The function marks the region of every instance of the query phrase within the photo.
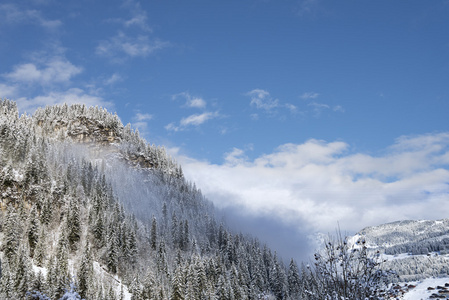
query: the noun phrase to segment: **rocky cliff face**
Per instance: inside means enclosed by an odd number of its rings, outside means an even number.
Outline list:
[[[64,105],[60,107],[49,107],[39,110],[33,115],[36,131],[47,137],[62,141],[69,139],[75,143],[82,144],[88,147],[94,155],[103,157],[110,155],[126,160],[129,164],[135,167],[158,170],[175,177],[183,177],[182,171],[175,161],[167,155],[163,147],[150,146],[143,142],[139,135],[138,131],[133,131],[130,125],[124,126],[116,115],[109,114],[105,109],[93,108],[87,108],[82,105],[76,105],[68,106]]]

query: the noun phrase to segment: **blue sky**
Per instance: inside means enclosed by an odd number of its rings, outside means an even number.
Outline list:
[[[364,227],[401,218],[441,218],[449,216],[449,209],[425,209],[430,205],[447,206],[449,187],[449,121],[449,1],[328,1],[320,0],[168,1],[65,1],[45,0],[7,1],[0,3],[0,97],[16,100],[22,112],[32,113],[38,106],[78,102],[103,106],[118,114],[124,123],[131,123],[148,142],[163,145],[183,164],[185,172],[218,207],[237,208],[254,217],[269,217],[289,227],[310,233],[332,231],[338,220],[345,230],[356,231]]]

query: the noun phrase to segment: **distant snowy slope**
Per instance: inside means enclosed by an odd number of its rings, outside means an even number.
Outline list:
[[[358,235],[363,236],[371,247],[376,247],[380,250],[384,250],[385,254],[398,254],[402,253],[423,254],[427,254],[428,252],[443,251],[449,246],[449,219],[432,221],[426,220],[411,221],[413,220],[399,221],[366,228],[360,231]]]
[[[387,260],[384,267],[395,270],[400,277],[399,281],[407,281],[420,280],[432,277],[449,277],[449,219],[433,221],[429,220],[423,220],[411,221],[413,220],[399,221],[365,228],[348,240],[350,244],[354,244],[359,238],[364,238],[368,247],[374,252],[379,251],[383,258]]]

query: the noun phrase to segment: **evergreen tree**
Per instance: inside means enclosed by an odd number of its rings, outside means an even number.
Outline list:
[[[92,286],[92,279],[93,273],[92,262],[91,258],[90,245],[87,243],[84,250],[83,255],[81,259],[81,262],[78,273],[78,281],[77,279],[78,285],[78,291],[81,297],[87,299],[88,294],[89,290]]]
[[[52,283],[55,284],[56,289],[55,290],[55,296],[59,299],[64,293],[67,286],[69,282],[68,263],[68,250],[69,246],[67,237],[64,230],[63,230],[60,235],[56,251],[56,281]]]
[[[182,266],[178,266],[173,277],[171,285],[172,285],[172,292],[170,298],[170,300],[184,300],[184,287],[185,289],[184,282]]]
[[[272,290],[274,293],[276,297],[276,299],[286,299],[288,295],[288,292],[287,277],[285,273],[285,269],[282,265],[282,263],[278,261],[278,260],[275,254],[273,268],[271,278],[272,286]]]
[[[68,239],[70,247],[70,249],[75,250],[77,244],[80,239],[81,233],[80,206],[79,208],[78,200],[76,199],[70,198],[67,215],[68,215],[67,222],[68,220]]]
[[[40,231],[37,244],[34,250],[34,254],[33,257],[35,262],[37,266],[42,267],[45,259],[46,257],[46,253],[45,244],[46,246],[45,239],[45,233],[43,227]]]
[[[20,224],[18,216],[15,209],[13,205],[8,205],[7,210],[4,227],[4,234],[3,251],[5,255],[9,261],[14,261],[15,256],[19,243]]]
[[[36,208],[33,204],[32,210],[31,208],[30,214],[28,220],[27,236],[29,245],[30,252],[33,256],[34,250],[38,242],[39,234],[39,226],[36,212]]]
[[[132,263],[135,262],[135,259],[138,251],[137,246],[137,238],[135,230],[129,225],[126,227],[128,228],[126,231],[127,233],[125,237],[125,256],[129,258]]]
[[[29,289],[29,284],[31,284],[34,278],[31,277],[31,271],[32,273],[31,267],[29,261],[29,252],[27,248],[24,244],[21,244],[19,248],[18,254],[16,258],[15,269],[15,284],[14,286],[16,291],[19,298],[25,298],[26,293]]]
[[[157,221],[155,217],[153,215],[152,220],[150,235],[150,244],[152,249],[155,250],[156,250],[157,244]]]
[[[8,259],[4,259],[2,263],[2,267],[0,281],[0,299],[14,299],[15,290],[14,283],[14,274],[11,273],[9,265],[10,265]]]
[[[299,270],[297,265],[293,259],[292,258],[289,265],[288,276],[288,281],[289,295],[292,297],[298,298],[299,297],[300,285],[300,279]]]
[[[49,224],[51,219],[52,213],[52,207],[51,202],[49,197],[44,197],[40,215],[40,220],[42,224],[47,225]]]
[[[117,238],[116,234],[115,229],[113,226],[112,229],[108,239],[107,254],[107,266],[109,271],[115,274],[117,272],[118,260],[118,255],[119,255],[118,251]]]
[[[141,295],[143,299],[155,299],[157,293],[156,292],[156,282],[154,277],[152,273],[150,272],[148,272],[145,278],[143,285],[142,293]]]
[[[57,257],[53,256],[49,259],[48,263],[48,267],[47,265],[48,272],[46,278],[46,291],[48,296],[52,299],[56,299],[58,290],[57,292],[58,287],[57,284],[59,280],[57,267],[56,264],[56,258]]]

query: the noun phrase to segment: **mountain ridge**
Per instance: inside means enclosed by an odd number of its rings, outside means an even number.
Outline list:
[[[196,186],[184,178],[181,167],[160,147],[148,144],[129,125],[123,126],[118,116],[98,107],[94,108],[81,105],[59,105],[39,109],[32,115],[19,115],[16,104],[9,100],[1,100],[0,105],[0,214],[0,260],[1,264],[0,299],[58,299],[71,291],[87,299],[224,299],[255,299],[264,298],[290,299],[299,293],[299,268],[293,260],[287,268],[277,255],[255,238],[232,232],[216,219],[212,203],[204,197]]]

